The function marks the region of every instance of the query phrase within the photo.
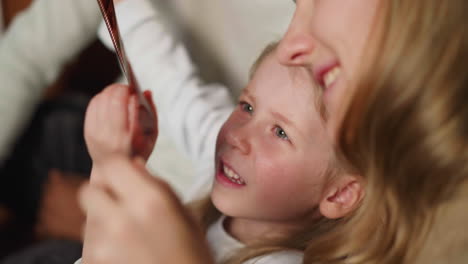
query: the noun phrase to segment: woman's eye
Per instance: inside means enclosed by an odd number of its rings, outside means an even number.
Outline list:
[[[254,110],[252,106],[249,103],[245,102],[240,102],[240,106],[243,111],[251,114],[252,112],[253,114],[253,110]]]
[[[286,133],[281,127],[277,126],[275,128],[275,132],[276,136],[284,140],[288,140],[289,139]]]

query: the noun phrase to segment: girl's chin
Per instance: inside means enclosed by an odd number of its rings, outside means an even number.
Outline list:
[[[214,207],[224,215],[229,216],[237,216],[239,212],[245,206],[240,206],[240,203],[236,202],[237,199],[229,195],[229,196],[222,193],[223,192],[217,192],[214,188],[211,194],[211,199],[214,206]]]

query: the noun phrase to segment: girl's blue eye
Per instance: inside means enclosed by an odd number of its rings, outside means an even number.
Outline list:
[[[275,128],[275,132],[276,136],[284,140],[288,140],[289,139],[286,133],[281,127],[277,126]]]
[[[240,102],[241,109],[245,112],[250,113],[250,114],[253,113],[254,110],[252,106],[246,102]]]

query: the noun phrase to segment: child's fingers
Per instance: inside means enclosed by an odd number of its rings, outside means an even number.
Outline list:
[[[96,128],[100,129],[98,131],[102,131],[100,130],[102,124],[102,120],[105,120],[106,118],[107,111],[106,110],[108,106],[107,105],[106,95],[103,91],[96,96],[96,124],[95,122]]]
[[[152,93],[150,90],[146,90],[143,94],[147,100],[149,105],[151,106],[153,121],[152,119],[153,125],[152,134],[153,137],[157,135],[158,130],[157,127],[158,121],[157,114],[157,110],[156,105],[155,105],[153,100]]]
[[[152,93],[150,90],[145,90],[143,93],[144,96],[147,100],[150,106],[153,113],[156,114],[157,110],[156,112],[156,107],[153,100]]]
[[[117,134],[124,134],[128,133],[129,128],[128,119],[128,110],[129,96],[130,98],[128,86],[120,85],[116,85],[109,87],[109,99],[107,107],[107,111],[106,115],[109,120],[101,120],[104,122],[110,122],[110,128],[115,131],[109,131],[111,132],[120,132]]]
[[[138,121],[139,123],[138,116],[138,110],[139,104],[137,96],[135,94],[131,94],[133,95],[130,95],[128,107],[128,118],[129,126],[130,130],[133,135],[136,133],[139,126]]]
[[[155,108],[149,91],[145,91],[143,95],[149,104],[151,108],[149,110],[140,103],[138,95],[135,94],[130,97],[129,109],[130,125],[130,129],[132,136],[132,150],[134,155],[144,157],[142,158],[147,159],[151,153],[155,143],[157,135],[157,123],[155,120]]]
[[[129,91],[128,86],[116,84],[117,85],[110,85],[92,99],[88,107],[85,125],[85,137],[87,146],[91,156],[95,162],[102,158],[108,157],[112,153],[119,153],[128,154],[131,146],[131,135],[129,131],[128,116],[128,109]]]
[[[100,108],[101,98],[99,94],[95,96],[94,96],[90,102],[88,106],[86,111],[84,129],[86,142],[88,145],[91,138],[89,137],[94,136],[95,136],[95,132],[97,129],[97,124],[99,124],[100,116],[102,111],[100,111],[99,106]]]

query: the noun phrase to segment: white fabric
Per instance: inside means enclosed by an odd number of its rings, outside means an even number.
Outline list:
[[[176,18],[181,21],[182,27],[188,29],[193,36],[188,43],[191,53],[202,62],[201,67],[203,71],[217,71],[209,68],[221,67],[224,75],[223,82],[236,94],[244,87],[247,82],[249,69],[253,62],[266,45],[282,37],[288,26],[294,12],[295,6],[294,2],[290,0],[173,0],[169,1],[163,0],[153,0],[158,6],[164,6],[160,3],[171,2]],[[203,62],[207,61],[201,51],[200,46],[208,51],[207,56],[214,57],[220,65]]]
[[[211,249],[216,264],[221,262],[243,247],[243,244],[228,234],[223,226],[226,219],[227,218],[223,216],[210,226],[207,232],[206,238]],[[282,264],[286,263],[291,264],[298,264],[302,263],[303,253],[296,251],[283,251],[251,259],[244,263],[249,264]]]
[[[206,235],[206,239],[208,243],[211,247],[211,250],[215,263],[221,263],[223,259],[231,256],[237,250],[242,248],[243,244],[227,233],[223,225],[227,217],[223,216],[208,228]]]
[[[11,146],[18,134],[28,122],[33,113],[33,109],[39,101],[46,87],[54,81],[65,63],[66,63],[76,55],[93,39],[100,20],[99,11],[95,0],[37,0],[25,11],[17,15],[0,42],[0,78],[2,82],[0,90],[0,164],[4,161],[10,150]]]

